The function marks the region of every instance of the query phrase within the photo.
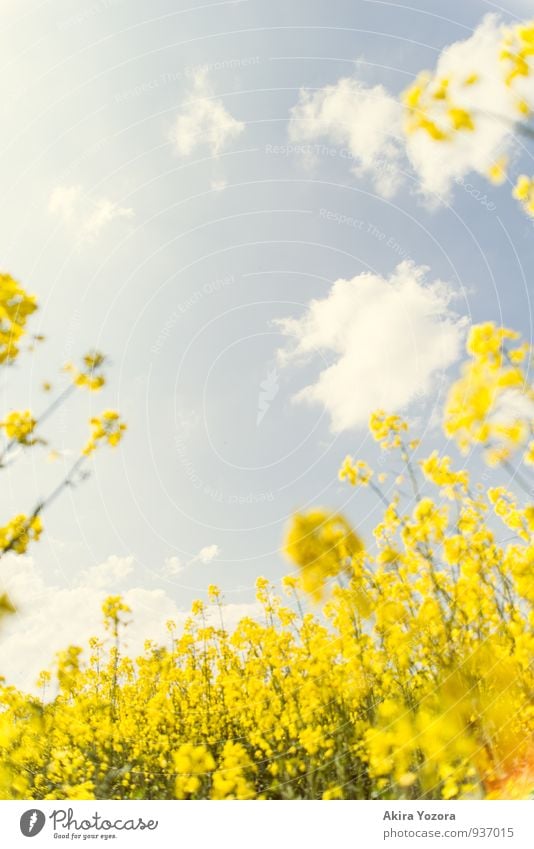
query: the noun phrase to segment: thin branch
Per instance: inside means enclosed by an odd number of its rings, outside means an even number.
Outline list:
[[[75,484],[75,477],[87,460],[87,455],[82,454],[73,465],[63,480],[52,490],[50,494],[36,504],[30,515],[26,520],[22,529],[0,552],[0,559],[7,553],[14,549],[21,537],[29,531],[33,522],[45,509],[49,507],[66,488]]]

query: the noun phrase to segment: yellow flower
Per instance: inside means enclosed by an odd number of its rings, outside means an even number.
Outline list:
[[[527,214],[534,215],[534,180],[522,174],[517,180],[516,184],[513,191],[513,196],[520,202]]]
[[[241,744],[227,741],[224,745],[221,759],[217,770],[213,773],[211,799],[252,799],[256,795],[254,787],[248,777],[253,771],[253,765],[245,749]]]
[[[106,598],[102,606],[102,610],[106,627],[113,629],[120,623],[120,613],[130,613],[131,611],[130,607],[125,603],[120,595],[113,595]]]
[[[455,130],[463,130],[474,131],[475,127],[471,115],[467,110],[456,107],[451,107],[448,112],[448,115]]]
[[[194,798],[202,788],[208,787],[207,776],[215,767],[215,762],[210,752],[202,745],[195,745],[191,743],[183,743],[173,755],[174,767],[177,773],[175,784],[175,794],[178,799]]]
[[[519,341],[517,333],[489,322],[472,327],[467,344],[467,350],[472,359],[464,364],[461,378],[454,383],[449,392],[444,417],[444,428],[447,435],[455,438],[463,452],[478,442],[487,448],[486,459],[491,464],[496,465],[509,459],[513,452],[521,448],[524,444],[530,429],[530,422],[527,413],[520,413],[521,407],[517,402],[523,399],[525,411],[534,399],[534,393],[522,368],[530,349]],[[514,404],[507,403],[512,392],[516,399]]]
[[[37,303],[35,297],[27,294],[17,281],[7,274],[0,274],[0,364],[4,363],[8,364],[14,362],[20,353],[19,343],[26,332],[27,319],[37,310]]]
[[[381,447],[385,449],[395,448],[401,446],[401,435],[408,430],[407,423],[397,415],[386,414],[383,410],[377,410],[371,414],[369,424],[369,429],[375,440],[381,443]]]
[[[488,171],[488,176],[492,183],[499,185],[505,181],[506,177],[506,170],[508,162],[508,158],[506,156],[502,156],[494,162],[490,167]]]
[[[90,422],[92,429],[91,437],[83,450],[84,455],[88,455],[94,451],[99,444],[105,443],[115,448],[121,440],[127,428],[126,424],[120,420],[119,413],[113,410],[106,410],[100,416],[91,418]]]
[[[322,799],[325,800],[340,800],[344,799],[342,787],[334,785],[323,792]]]
[[[41,520],[39,516],[32,516],[28,517],[23,514],[19,514],[12,519],[6,526],[0,528],[0,551],[12,550],[19,554],[24,554],[32,541],[37,541],[42,533],[43,527]]]
[[[468,483],[468,475],[466,471],[454,472],[450,469],[451,461],[449,457],[440,457],[436,450],[426,459],[419,462],[425,476],[436,485],[443,488],[445,494],[450,498],[454,498],[455,487],[460,487],[465,490]]]
[[[89,389],[91,391],[98,391],[106,384],[105,376],[102,370],[106,362],[106,356],[99,351],[94,350],[87,353],[82,360],[83,364],[81,370],[77,369],[71,362],[67,363],[64,368],[66,372],[70,373],[74,384],[80,387]]]
[[[518,176],[518,178],[515,186],[513,192],[514,197],[519,200],[523,201],[527,199],[531,191],[532,186],[532,182],[530,178],[525,175]]]
[[[351,576],[353,559],[363,551],[362,543],[343,516],[322,511],[313,511],[306,514],[295,514],[285,541],[285,554],[300,567],[300,583],[303,589],[317,600],[322,598],[327,581],[344,573]]]
[[[13,440],[23,445],[29,445],[34,444],[35,440],[30,439],[37,423],[29,410],[23,411],[13,411],[7,415],[3,422],[0,422],[0,425],[4,430],[8,439]]]
[[[359,485],[367,485],[372,477],[372,471],[364,461],[354,461],[349,454],[347,455],[339,472],[339,478],[341,481],[346,480],[353,486]]]
[[[221,597],[221,591],[218,586],[213,584],[208,585],[208,595],[210,602],[214,603],[219,601]]]

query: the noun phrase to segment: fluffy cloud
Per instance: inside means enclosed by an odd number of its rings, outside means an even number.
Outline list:
[[[90,586],[98,589],[110,587],[119,582],[133,571],[133,557],[126,557],[110,556],[107,560],[102,563],[92,567],[83,573],[84,582]]]
[[[70,186],[59,186],[54,189],[51,194],[48,208],[50,213],[60,215],[65,222],[72,220],[81,198],[82,194],[82,187],[78,185]]]
[[[161,644],[168,644],[167,621],[172,619],[180,630],[188,616],[163,589],[148,590],[141,587],[126,586],[125,579],[132,570],[132,558],[109,557],[106,561],[82,573],[78,582],[68,587],[46,582],[32,557],[7,554],[0,562],[0,585],[17,607],[17,614],[3,618],[1,627],[2,657],[0,672],[9,683],[24,689],[33,690],[40,670],[51,668],[56,653],[71,645],[87,646],[88,639],[92,636],[109,639],[103,628],[101,606],[105,597],[111,593],[120,593],[132,611],[124,637],[124,651],[135,657],[143,653],[145,641],[149,639]],[[233,629],[242,616],[259,617],[261,610],[258,603],[226,604],[224,614],[226,628]],[[217,611],[210,608],[207,614],[208,621],[218,624]]]
[[[215,97],[207,81],[206,73],[202,71],[195,74],[193,92],[184,104],[177,118],[171,133],[171,140],[178,155],[183,156],[188,156],[197,148],[203,145],[207,145],[213,155],[219,154],[224,147],[243,132],[244,124],[236,120],[225,107],[223,101]]]
[[[84,196],[81,185],[73,185],[69,186],[58,186],[52,192],[49,200],[48,212],[61,218],[64,223],[77,229],[79,240],[83,242],[94,241],[111,222],[118,218],[131,218],[134,214],[133,209],[124,207],[106,198],[100,198],[93,200]]]
[[[190,566],[198,563],[207,564],[212,562],[220,553],[219,545],[213,544],[204,547],[193,557],[190,560],[184,561],[177,557],[173,556],[166,558],[164,562],[164,574],[169,575],[177,575],[181,573]]]
[[[220,551],[219,546],[214,544],[202,548],[198,554],[198,558],[201,562],[206,564],[212,561],[219,555]]]
[[[188,564],[184,562],[179,558],[175,556],[165,558],[164,565],[164,574],[169,575],[176,575],[182,572],[186,568]]]
[[[369,413],[378,408],[396,412],[406,407],[418,396],[430,391],[437,375],[458,358],[461,350],[465,321],[451,311],[450,304],[453,294],[449,286],[439,281],[430,283],[425,281],[425,269],[404,261],[389,279],[366,272],[349,280],[336,280],[326,298],[312,301],[301,319],[287,318],[277,323],[293,343],[278,353],[282,364],[309,358],[318,353],[334,356],[335,361],[320,372],[315,382],[300,391],[297,400],[323,404],[330,414],[332,431],[338,432],[367,424]]]
[[[489,417],[493,423],[508,427],[512,422],[520,420],[534,421],[534,401],[523,392],[513,388],[509,388],[497,396],[494,407]]]
[[[402,113],[401,105],[380,85],[368,88],[355,79],[343,78],[334,85],[330,85],[313,93],[302,91],[299,103],[292,109],[289,133],[292,141],[296,143],[322,139],[345,147],[354,161],[353,169],[356,173],[369,172],[373,177],[378,190],[386,196],[391,195],[401,182],[399,168],[403,154],[400,130]]]
[[[488,169],[501,155],[511,153],[514,146],[514,125],[518,120],[517,97],[505,84],[499,56],[505,27],[496,15],[487,15],[467,40],[450,45],[441,52],[435,70],[437,76],[451,79],[451,91],[457,106],[473,111],[477,132],[459,132],[448,143],[437,143],[422,131],[404,137],[403,118],[397,95],[393,96],[381,86],[367,87],[357,80],[344,78],[312,94],[301,92],[300,101],[292,112],[289,132],[291,139],[301,141],[323,139],[346,146],[354,158],[357,169],[371,174],[379,191],[386,196],[391,195],[401,184],[400,169],[413,170],[422,193],[447,195],[456,180],[473,171],[486,175]],[[525,79],[521,93],[529,102],[534,103],[533,83],[531,77]],[[477,84],[464,86],[463,81],[474,74],[478,75]]]
[[[96,201],[93,211],[87,217],[83,225],[83,235],[89,240],[95,239],[110,222],[117,218],[130,218],[134,215],[132,208],[125,208],[105,198]]]

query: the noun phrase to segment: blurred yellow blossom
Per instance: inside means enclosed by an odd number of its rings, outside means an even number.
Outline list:
[[[0,364],[9,364],[15,362],[20,350],[19,346],[22,338],[25,334],[27,320],[37,309],[37,302],[34,296],[29,295],[9,274],[0,274]]]
[[[127,427],[125,423],[121,421],[119,413],[113,410],[106,410],[100,416],[91,418],[90,422],[92,430],[90,439],[84,448],[83,453],[87,455],[93,452],[99,444],[105,443],[115,448],[121,440]]]
[[[37,423],[29,410],[23,411],[12,411],[5,417],[4,421],[0,422],[0,426],[5,432],[8,439],[13,440],[23,445],[30,445],[34,443],[35,439],[30,438],[34,430]]]
[[[105,376],[103,372],[103,367],[106,362],[106,356],[97,350],[88,352],[83,358],[82,369],[77,369],[71,361],[65,365],[64,370],[70,374],[73,382],[76,386],[89,389],[91,391],[99,391],[105,384]]]

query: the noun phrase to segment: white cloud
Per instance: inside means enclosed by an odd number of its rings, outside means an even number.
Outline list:
[[[181,156],[188,156],[197,148],[203,145],[207,145],[213,155],[219,154],[224,147],[243,132],[245,125],[234,118],[226,108],[222,100],[215,97],[212,90],[207,81],[206,72],[200,71],[195,75],[192,95],[187,99],[177,117],[170,137],[177,154]]]
[[[292,112],[289,133],[293,141],[326,139],[337,145],[345,145],[355,160],[357,169],[371,174],[379,191],[385,196],[390,196],[402,182],[399,169],[412,170],[417,178],[420,190],[427,195],[438,193],[446,197],[456,180],[473,171],[485,176],[489,167],[502,155],[514,153],[514,128],[519,116],[517,105],[518,93],[534,106],[533,74],[515,83],[515,92],[505,84],[503,67],[499,57],[505,26],[497,15],[487,15],[467,40],[451,44],[440,53],[435,70],[437,76],[450,79],[449,92],[455,105],[473,112],[476,132],[459,131],[447,142],[436,142],[423,130],[404,137],[402,112],[397,95],[393,96],[381,86],[367,87],[356,79],[343,78],[313,94],[303,92]],[[474,85],[464,85],[464,81],[473,74],[479,75]]]
[[[107,224],[117,218],[131,218],[134,214],[132,208],[125,208],[105,198],[96,201],[93,211],[87,217],[83,224],[83,234],[86,239],[91,240],[96,238]]]
[[[111,222],[118,218],[131,218],[134,214],[133,209],[124,207],[104,197],[93,200],[85,196],[80,185],[58,186],[52,192],[49,200],[48,211],[52,214],[60,217],[64,223],[77,230],[79,241],[86,242],[94,241]]]
[[[2,646],[0,672],[9,683],[26,690],[35,690],[35,683],[40,671],[52,668],[56,653],[73,644],[87,649],[88,639],[93,636],[108,639],[102,623],[102,604],[109,592],[120,593],[132,611],[123,638],[124,652],[135,658],[143,653],[145,640],[168,646],[167,620],[174,620],[179,631],[190,614],[186,611],[180,610],[173,599],[162,589],[148,590],[141,587],[124,587],[124,579],[131,571],[132,558],[109,557],[105,562],[82,573],[78,583],[70,587],[45,582],[42,573],[31,556],[9,554],[0,560],[0,585],[17,608],[17,614],[2,619],[0,638]],[[224,605],[224,626],[232,630],[243,616],[259,618],[262,610],[256,602]],[[207,613],[207,620],[215,625],[219,624],[218,611],[209,607]],[[84,650],[84,659],[88,658],[88,652]]]
[[[198,553],[185,562],[176,556],[172,556],[165,559],[163,574],[171,576],[176,576],[192,565],[200,563],[205,564],[211,563],[220,553],[220,547],[216,544],[211,544],[200,549]]]
[[[183,571],[188,564],[183,562],[177,556],[172,556],[165,559],[164,564],[164,573],[168,575],[176,575]]]
[[[465,321],[451,311],[452,289],[441,281],[426,283],[425,269],[403,261],[389,279],[366,272],[349,280],[336,280],[326,298],[312,301],[301,319],[285,318],[278,323],[283,332],[293,340],[293,344],[279,352],[281,364],[310,358],[319,353],[335,354],[335,362],[321,371],[316,381],[297,394],[297,400],[323,404],[330,414],[332,431],[337,432],[367,424],[369,413],[380,407],[393,412],[407,407],[414,399],[430,391],[437,375],[458,358],[461,351]]]
[[[490,417],[492,422],[505,426],[510,425],[511,422],[519,420],[529,420],[534,421],[534,401],[523,392],[517,389],[510,388],[498,395],[496,399],[494,408],[491,413]]]
[[[3,656],[0,671],[10,683],[26,688],[33,688],[39,672],[52,664],[56,653],[71,644],[85,646],[90,636],[104,635],[101,606],[103,601],[110,592],[121,592],[129,605],[131,600],[136,601],[135,624],[127,628],[128,638],[137,652],[142,649],[144,636],[148,635],[162,638],[165,619],[177,612],[174,603],[161,591],[141,591],[141,595],[130,589],[124,590],[123,580],[132,569],[132,558],[109,557],[105,562],[82,573],[78,582],[69,587],[46,583],[32,556],[6,555],[0,562],[0,584],[17,608],[17,614],[3,619],[0,637],[2,642]],[[154,600],[158,601],[159,609],[155,610]]]
[[[371,172],[379,191],[386,196],[391,195],[399,185],[400,179],[399,166],[402,158],[401,123],[402,110],[400,104],[380,84],[369,89],[356,79],[342,78],[334,85],[329,85],[313,93],[302,90],[299,103],[292,109],[289,132],[291,141],[298,143],[310,140],[325,139],[335,144],[344,146],[354,161],[353,169],[356,173]]]
[[[66,221],[71,220],[74,216],[75,211],[80,201],[83,188],[79,185],[71,186],[58,186],[52,191],[49,202],[49,212],[60,215]]]
[[[133,557],[119,557],[112,554],[107,560],[100,564],[94,566],[83,573],[84,581],[91,587],[100,589],[112,586],[130,574],[133,570]]]
[[[219,555],[220,551],[219,546],[215,544],[213,544],[202,548],[197,555],[197,559],[206,564],[212,561]]]

